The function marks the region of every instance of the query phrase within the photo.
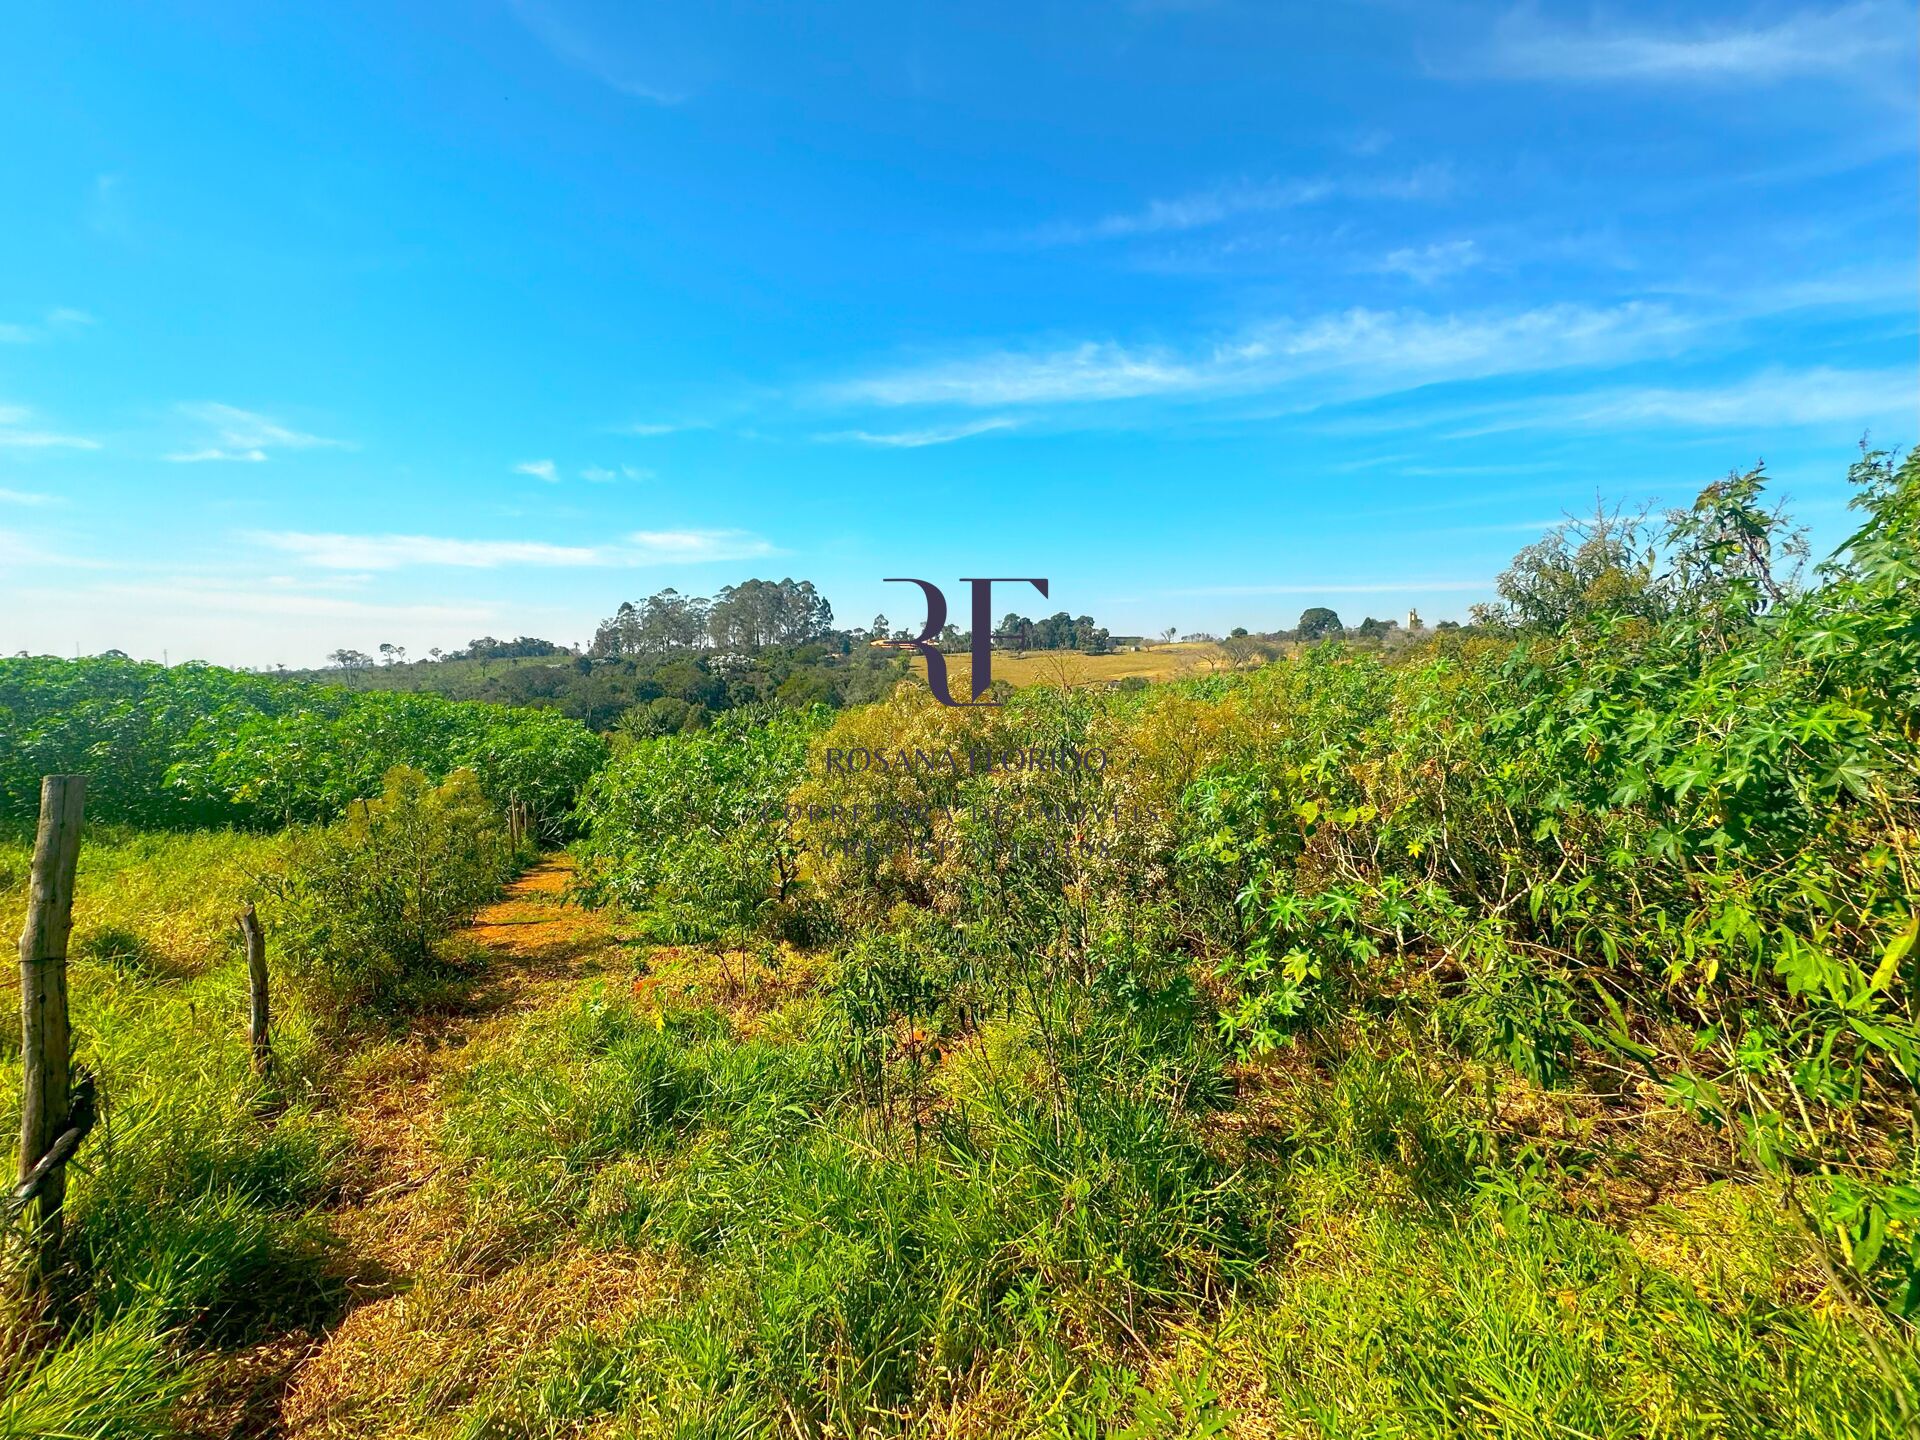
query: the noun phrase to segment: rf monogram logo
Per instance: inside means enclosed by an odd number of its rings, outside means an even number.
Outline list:
[[[960,577],[971,586],[971,699],[967,702],[954,701],[949,692],[945,655],[938,648],[936,641],[947,623],[947,601],[940,588],[928,581],[906,577],[887,577],[885,583],[911,583],[920,587],[926,597],[927,619],[921,635],[915,640],[886,642],[897,647],[916,649],[926,659],[929,688],[941,705],[959,708],[1000,703],[980,700],[991,682],[992,588],[993,583],[1024,583],[1033,585],[1043,598],[1049,596],[1049,579],[1029,577]]]

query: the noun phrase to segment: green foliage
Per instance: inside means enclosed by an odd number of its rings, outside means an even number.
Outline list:
[[[518,798],[552,823],[567,813],[587,776],[604,760],[604,745],[579,723],[550,712],[451,702],[428,695],[365,694],[195,664],[168,668],[116,659],[0,659],[0,816],[29,820],[35,813],[41,774],[87,773],[89,818],[174,827],[215,824],[260,826],[331,819],[354,801],[376,794],[384,774],[396,764],[412,765],[438,778],[470,768],[494,805]]]
[[[840,707],[862,704],[883,696],[907,671],[907,659],[900,651],[871,647],[842,632],[800,643],[770,645],[750,651],[702,646],[696,629],[692,643],[617,643],[582,656],[458,658],[303,672],[303,678],[337,684],[356,691],[429,693],[455,699],[548,710],[602,732],[619,729],[633,711],[648,712],[665,700],[698,717],[694,729],[708,714],[772,703],[799,709],[818,702]]]
[[[1920,1298],[1915,1247],[1882,1243],[1911,1208],[1913,1158],[1885,1140],[1904,1115],[1918,1056],[1910,954],[1918,896],[1910,843],[1920,806],[1912,757],[1916,715],[1915,500],[1920,464],[1868,454],[1854,472],[1867,522],[1823,572],[1823,585],[1795,596],[1771,577],[1767,517],[1749,475],[1709,491],[1669,535],[1682,572],[1666,589],[1670,613],[1654,628],[1640,615],[1593,619],[1515,647],[1433,651],[1411,666],[1308,659],[1261,677],[1262,700],[1296,716],[1255,766],[1221,765],[1188,795],[1197,825],[1183,853],[1200,874],[1237,884],[1243,929],[1221,969],[1240,997],[1224,1018],[1253,1052],[1281,1043],[1290,1030],[1419,979],[1462,1044],[1546,1081],[1563,1077],[1577,1045],[1610,1052],[1709,1121],[1738,1125],[1761,1164],[1822,1176],[1809,1206],[1839,1205],[1827,1224],[1861,1278],[1905,1312]],[[1889,1189],[1834,1178],[1862,1172],[1888,1177]],[[1424,960],[1443,955],[1452,977]]]
[[[1310,642],[1336,636],[1341,632],[1342,626],[1338,613],[1326,607],[1310,607],[1301,614],[1297,627],[1297,634],[1301,640]]]
[[[345,818],[329,826],[301,830],[290,836],[284,873],[276,879],[283,944],[328,1006],[339,1013],[362,1004],[391,1005],[429,968],[435,942],[495,894],[515,863],[506,834],[471,771],[456,771],[436,787],[419,771],[397,766],[386,774],[381,797],[352,806]]]
[[[588,783],[580,807],[584,838],[574,851],[582,864],[584,892],[598,901],[613,899],[652,913],[662,934],[681,939],[722,938],[737,944],[794,918],[800,895],[797,848],[787,800],[800,775],[809,738],[826,724],[824,710],[728,713],[704,731],[638,740]]]
[[[1118,935],[1136,964],[1180,946],[1211,961],[1220,1033],[1249,1062],[1351,1014],[1416,1004],[1458,1052],[1557,1085],[1591,1057],[1639,1076],[1706,1121],[1738,1130],[1753,1161],[1797,1180],[1788,1191],[1862,1287],[1903,1313],[1920,1307],[1920,1245],[1909,1223],[1920,1174],[1904,1134],[1920,1057],[1913,989],[1920,785],[1912,759],[1920,722],[1920,612],[1915,605],[1920,462],[1871,452],[1853,470],[1864,525],[1804,592],[1776,568],[1795,551],[1793,532],[1761,505],[1758,471],[1712,486],[1661,535],[1610,529],[1564,555],[1567,605],[1516,640],[1440,635],[1402,659],[1321,647],[1248,677],[1217,677],[1152,702],[1027,694],[988,717],[918,705],[909,697],[839,722],[815,747],[1098,743],[1118,761],[1107,771],[812,777],[797,797],[931,807],[847,862],[849,821],[806,822],[800,838],[846,924],[870,923],[902,901],[932,907],[981,947],[1049,957],[1059,975],[1085,977]]]
[[[1749,1436],[1896,1436],[1912,1426],[1920,1261],[1920,1152],[1913,1146],[1920,810],[1920,462],[1869,452],[1854,469],[1862,527],[1803,589],[1794,538],[1750,471],[1711,487],[1665,526],[1555,537],[1522,560],[1503,634],[1440,633],[1392,654],[1325,644],[1263,669],[1136,691],[1023,691],[997,710],[945,710],[912,685],[863,710],[637,714],[580,801],[584,897],[629,906],[652,937],[694,942],[559,1006],[489,1032],[453,1083],[443,1129],[481,1270],[535,1277],[553,1252],[598,1247],[660,1283],[617,1322],[577,1327],[450,1395],[438,1375],[410,1401],[465,1434],[895,1433]],[[13,1386],[7,1424],[78,1427],[121,1406],[131,1434],[161,1429],[117,1375],[175,1394],[195,1348],[320,1303],[304,1207],[328,1160],[330,1134],[297,1106],[272,1127],[219,1103],[152,1103],[155,1129],[75,1196],[97,1310],[68,1346]],[[506,863],[481,781],[396,771],[387,796],[297,840],[276,926],[324,984],[375,997],[404,990],[439,932],[490,891]],[[140,1018],[146,1004],[200,1039],[164,996],[232,960],[119,905],[76,932],[77,965],[124,998],[96,1055],[123,1094],[133,1056],[178,1081],[190,1062]],[[1102,751],[1106,766],[829,770],[829,753]],[[758,949],[805,932],[832,947],[778,951],[779,972],[710,989],[700,942]],[[258,1097],[209,1037],[217,1080],[186,1093]],[[0,874],[22,882],[18,847],[0,847]]]

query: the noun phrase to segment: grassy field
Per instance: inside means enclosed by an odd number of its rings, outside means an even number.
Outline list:
[[[233,911],[279,863],[277,839],[226,832],[172,835],[93,827],[81,849],[70,960],[70,999],[76,1064],[97,1078],[106,1109],[69,1181],[70,1340],[30,1372],[11,1310],[0,1360],[0,1436],[170,1436],[191,1428],[237,1434],[249,1375],[239,1358],[298,1350],[296,1336],[322,1329],[338,1311],[343,1292],[329,1265],[335,1242],[321,1209],[341,1174],[346,1135],[324,1094],[325,1056],[302,1009],[283,992],[276,1025],[276,1077],[264,1084],[250,1074],[246,1038],[247,978],[234,936]],[[17,835],[0,842],[0,928],[17,935],[24,908],[29,846]],[[17,973],[8,970],[3,1047],[12,1055],[19,1046]],[[12,1127],[19,1112],[19,1069],[0,1070],[0,1113]]]
[[[1717,1179],[1725,1148],[1704,1128],[1657,1110],[1619,1131],[1617,1110],[1500,1075],[1497,1116],[1476,1098],[1495,1077],[1434,1054],[1418,1030],[1358,1018],[1272,1060],[1226,1071],[1229,1090],[1196,1110],[1120,1048],[1065,1130],[1047,1097],[1052,997],[1014,994],[998,1016],[931,1046],[906,1023],[863,1020],[855,988],[879,956],[646,944],[630,917],[566,905],[566,862],[537,869],[449,944],[470,979],[389,1035],[317,1044],[295,999],[282,1012],[280,1076],[265,1091],[245,1073],[243,980],[227,937],[227,905],[275,861],[272,841],[226,835],[159,837],[107,832],[84,851],[73,982],[80,1055],[112,1096],[112,1137],[75,1181],[74,1238],[93,1282],[77,1340],[0,1400],[0,1435],[580,1436],[900,1433],[931,1436],[1894,1435],[1898,1402],[1869,1345],[1766,1182]],[[1487,1168],[1501,1132],[1590,1151],[1578,1170]],[[4,850],[0,920],[18,921],[24,850]],[[1899,1333],[1879,1337],[1913,1376]]]
[[[995,652],[991,671],[995,680],[1003,680],[1017,688],[1035,685],[1081,686],[1112,683],[1132,676],[1149,681],[1165,681],[1224,671],[1233,668],[1224,651],[1212,642],[1181,642],[1121,653],[1095,655],[1072,651]],[[964,699],[971,681],[971,656],[964,654],[946,656],[950,691],[956,699]],[[924,658],[916,654],[911,658],[912,672],[923,680],[927,672]]]

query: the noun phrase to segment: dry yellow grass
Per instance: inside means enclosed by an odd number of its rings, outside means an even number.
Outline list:
[[[1006,681],[1017,688],[1042,684],[1073,686],[1109,683],[1133,676],[1155,681],[1178,679],[1233,668],[1222,647],[1211,642],[1185,642],[1155,646],[1137,651],[1098,655],[1069,651],[995,652],[992,665],[993,679]],[[971,678],[971,657],[965,654],[946,656],[950,690],[957,700],[965,697]],[[927,670],[924,658],[916,654],[911,659],[913,674],[924,679]]]
[[[474,1053],[530,1011],[564,1002],[619,952],[608,914],[561,904],[571,865],[559,859],[533,869],[477,917],[459,939],[488,953],[493,966],[476,994],[450,1013],[420,1017],[403,1039],[368,1051],[347,1073],[343,1108],[364,1180],[332,1217],[351,1264],[371,1274],[354,1287],[361,1299],[304,1360],[292,1378],[275,1423],[283,1434],[318,1437],[451,1433],[459,1406],[505,1381],[522,1359],[563,1332],[621,1324],[643,1298],[670,1283],[659,1265],[635,1256],[571,1251],[522,1260],[490,1253],[485,1236],[465,1232],[464,1172],[435,1143],[447,1086]]]

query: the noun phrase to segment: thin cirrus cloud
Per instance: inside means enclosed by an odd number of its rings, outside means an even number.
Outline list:
[[[0,322],[0,344],[31,344],[94,325],[94,317],[84,311],[68,307],[57,307],[48,311],[39,323]]]
[[[56,497],[38,492],[26,492],[0,487],[0,504],[12,505],[24,507],[38,507],[56,503]]]
[[[657,7],[620,8],[592,20],[580,15],[564,0],[508,0],[511,13],[555,59],[623,95],[661,105],[677,105],[691,93],[684,84],[670,83],[663,75],[676,69],[684,76],[693,69],[684,54],[676,55],[672,38],[658,31],[631,34],[615,33],[609,25],[616,20],[627,26],[644,28],[650,19],[657,23],[664,19]]]
[[[879,373],[829,385],[820,394],[829,402],[901,407],[938,405],[978,407],[1069,405],[1155,397],[1197,399],[1288,390],[1300,408],[1384,394],[1445,380],[1466,380],[1619,362],[1675,347],[1698,323],[1657,303],[1633,301],[1605,307],[1565,303],[1520,310],[1455,314],[1357,309],[1317,317],[1268,321],[1210,342],[1181,348],[1129,346],[1110,341],[1088,341],[1047,350],[1007,351]]]
[[[326,448],[353,449],[349,442],[297,431],[265,415],[222,403],[202,402],[177,406],[178,413],[198,423],[208,433],[206,441],[198,446],[166,454],[165,460],[175,463],[237,462],[241,463],[265,463],[275,451]]]
[[[24,406],[0,405],[0,449],[21,449],[30,450],[63,449],[94,450],[101,448],[98,440],[31,427],[32,412]]]
[[[828,433],[815,436],[816,440],[825,443],[856,443],[875,447],[912,449],[946,444],[990,433],[1016,428],[1021,422],[1009,417],[997,417],[971,423],[898,432],[874,432],[859,430]]]
[[[613,433],[645,438],[655,438],[679,432],[709,428],[706,422],[671,422],[636,421],[611,427]]]
[[[1062,246],[1177,233],[1215,226],[1246,216],[1284,212],[1337,199],[1387,199],[1412,201],[1445,197],[1453,183],[1449,168],[1432,164],[1405,174],[1367,177],[1319,177],[1303,179],[1256,181],[1243,179],[1221,183],[1175,197],[1152,200],[1138,210],[1113,213],[1091,221],[1060,221],[1028,231],[1021,239],[1036,247]]]
[[[1490,587],[1485,579],[1468,580],[1402,580],[1378,582],[1317,584],[1265,584],[1223,585],[1165,590],[1159,593],[1171,596],[1196,597],[1216,597],[1304,595],[1398,595],[1437,592],[1455,593],[1484,591]]]
[[[1899,417],[1911,425],[1920,415],[1911,370],[1815,368],[1796,371],[1773,368],[1737,381],[1712,386],[1623,388],[1555,398],[1506,413],[1482,411],[1484,419],[1454,432],[1450,438],[1467,438],[1529,428],[1678,428],[1707,429],[1860,424],[1881,417]]]
[[[1603,82],[1773,82],[1801,76],[1842,73],[1901,61],[1913,46],[1913,16],[1909,5],[1869,1],[1829,8],[1807,7],[1768,21],[1703,22],[1685,27],[1656,28],[1598,21],[1580,29],[1544,21],[1529,8],[1511,11],[1493,29],[1487,69],[1518,78]]]
[[[1476,242],[1470,238],[1432,243],[1422,246],[1397,248],[1381,258],[1374,268],[1382,273],[1399,274],[1421,285],[1431,285],[1451,276],[1479,266],[1485,260]]]
[[[362,535],[289,531],[251,532],[249,539],[318,568],[366,572],[418,567],[489,569],[511,566],[566,568],[600,568],[702,563],[757,558],[777,553],[774,546],[760,537],[739,530],[634,531],[612,545],[570,546],[523,540],[479,540],[400,534]]]
[[[513,467],[514,473],[526,475],[549,484],[557,484],[559,478],[555,462],[550,459],[540,459],[518,463]]]

